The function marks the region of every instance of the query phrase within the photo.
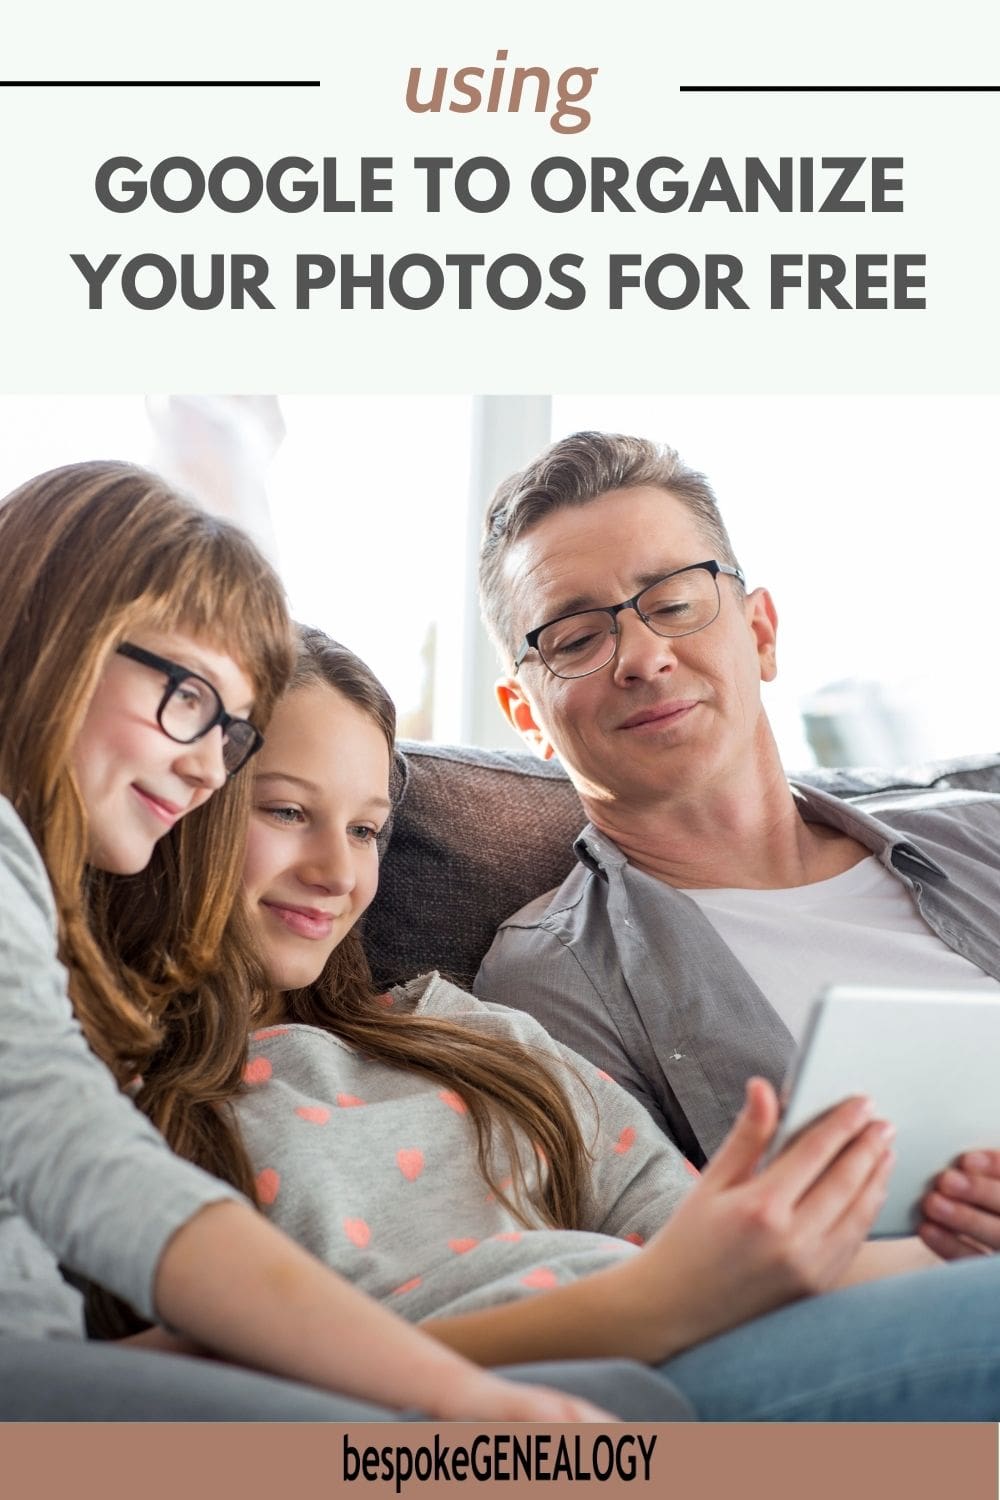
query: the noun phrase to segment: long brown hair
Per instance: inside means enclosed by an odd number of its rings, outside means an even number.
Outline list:
[[[0,790],[13,804],[42,854],[57,907],[60,956],[68,971],[70,997],[89,1045],[122,1084],[140,1073],[145,1081],[137,1100],[180,1154],[206,1162],[221,1149],[214,1101],[230,1095],[243,1070],[250,993],[261,983],[237,906],[250,792],[249,776],[238,776],[158,843],[148,869],[128,880],[87,868],[87,817],[71,764],[72,750],[103,668],[116,646],[136,627],[182,631],[227,651],[250,677],[255,691],[254,720],[265,723],[293,665],[293,645],[281,584],[245,534],[184,500],[155,475],[125,464],[95,461],[54,470],[27,482],[0,504]]]
[[[528,1048],[514,1041],[487,1037],[453,1021],[389,1010],[380,1004],[357,928],[338,945],[315,984],[284,995],[284,1014],[290,1019],[326,1029],[377,1061],[445,1083],[462,1097],[477,1131],[479,1166],[490,1188],[522,1222],[528,1223],[519,1205],[528,1197],[516,1134],[520,1131],[547,1165],[542,1193],[533,1199],[534,1206],[553,1227],[572,1228],[580,1223],[588,1169],[587,1150],[577,1121],[557,1077]],[[391,756],[396,726],[393,702],[372,672],[356,655],[316,630],[300,630],[300,650],[290,692],[321,682],[368,715],[385,735]],[[508,1190],[496,1180],[492,1140],[499,1132],[514,1178]]]

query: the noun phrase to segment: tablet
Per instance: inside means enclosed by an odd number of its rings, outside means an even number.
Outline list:
[[[772,1151],[821,1114],[851,1094],[867,1094],[875,1103],[877,1115],[896,1125],[895,1158],[887,1200],[871,1232],[874,1237],[912,1234],[919,1223],[919,1202],[933,1178],[957,1155],[975,1148],[1000,1148],[1000,997],[984,996],[981,990],[954,990],[833,986],[814,1002],[799,1052],[791,1064],[782,1092],[785,1108]]]

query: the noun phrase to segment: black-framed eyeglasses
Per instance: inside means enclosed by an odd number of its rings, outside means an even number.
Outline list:
[[[263,735],[250,721],[229,715],[215,686],[190,669],[130,643],[123,643],[116,648],[118,653],[164,675],[168,681],[156,713],[159,728],[171,739],[182,744],[193,743],[219,725],[223,735],[223,764],[229,776],[235,775],[264,744]]]
[[[565,614],[527,632],[513,661],[515,674],[529,650],[535,649],[546,668],[557,677],[571,679],[586,676],[603,668],[616,657],[620,636],[618,617],[624,610],[633,609],[649,629],[662,637],[680,637],[700,631],[715,621],[721,608],[718,575],[734,576],[745,587],[745,577],[740,569],[711,559],[672,571],[618,604]]]

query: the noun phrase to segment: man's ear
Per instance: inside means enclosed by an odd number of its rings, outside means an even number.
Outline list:
[[[554,748],[543,730],[535,720],[533,709],[522,690],[519,680],[512,676],[505,676],[498,679],[495,685],[495,694],[502,714],[533,753],[543,759],[552,759],[555,754]]]
[[[757,588],[747,598],[748,620],[755,639],[760,668],[760,675],[763,682],[773,681],[777,675],[776,652],[776,638],[778,621],[776,609],[772,598],[765,588]]]

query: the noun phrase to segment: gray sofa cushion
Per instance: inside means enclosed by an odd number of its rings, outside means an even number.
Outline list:
[[[571,844],[585,821],[577,796],[558,763],[541,761],[524,753],[402,742],[394,766],[394,816],[382,837],[383,857],[379,892],[365,922],[364,938],[377,983],[387,986],[434,967],[468,988],[500,922],[534,897],[559,884],[575,862]],[[850,797],[897,787],[962,786],[1000,792],[1000,756],[980,756],[897,769],[810,770],[800,777],[840,796]]]

